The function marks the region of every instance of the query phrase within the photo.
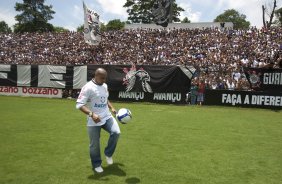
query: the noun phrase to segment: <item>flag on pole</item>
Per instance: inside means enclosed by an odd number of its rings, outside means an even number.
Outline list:
[[[171,13],[172,0],[158,0],[154,3],[152,12],[154,19],[155,23],[163,27],[167,27],[167,26],[170,21],[172,11]]]
[[[101,41],[100,25],[99,16],[96,12],[90,9],[86,6],[84,2],[83,1],[84,15],[84,41],[90,45],[99,45],[99,44]]]

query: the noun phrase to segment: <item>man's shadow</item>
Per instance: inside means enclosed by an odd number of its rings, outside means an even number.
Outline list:
[[[123,177],[127,176],[126,175],[125,171],[123,171],[120,167],[124,166],[124,165],[119,163],[115,163],[111,165],[104,168],[104,172],[102,173],[96,173],[96,172],[93,174],[89,176],[88,175],[88,179],[101,180],[107,181],[109,179],[104,177],[107,177],[105,176],[113,175]]]

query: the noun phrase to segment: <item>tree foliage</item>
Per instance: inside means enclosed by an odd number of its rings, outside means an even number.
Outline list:
[[[61,32],[68,32],[69,30],[65,28],[59,26],[55,26],[54,29],[54,31],[58,33]]]
[[[106,27],[107,30],[120,30],[124,28],[125,22],[121,22],[120,19],[115,19],[110,21],[109,21]]]
[[[0,33],[10,33],[13,31],[11,29],[5,21],[1,21],[0,24]]]
[[[18,21],[15,26],[15,32],[39,32],[54,31],[54,28],[52,24],[51,24],[47,22],[53,18],[52,14],[56,13],[52,10],[52,5],[48,6],[43,4],[45,0],[23,0],[23,3],[16,3],[15,8],[16,11],[21,12],[21,13],[15,16],[16,21]]]
[[[181,22],[182,23],[191,23],[191,21],[187,18],[189,17],[185,17]]]
[[[148,24],[153,22],[152,9],[153,5],[155,2],[155,0],[127,0],[123,7],[127,8],[128,17],[128,21],[132,22],[133,23],[143,23]],[[172,21],[176,22],[180,22],[180,20],[178,17],[180,16],[180,12],[184,11],[184,9],[180,7],[176,4],[175,0],[173,0],[172,13]]]
[[[83,24],[81,25],[76,28],[77,32],[83,32],[84,28],[84,25]]]
[[[234,9],[227,9],[229,10],[225,10],[225,12],[219,15],[215,18],[214,22],[232,22],[234,26],[234,29],[245,29],[249,28],[250,24],[250,22],[246,20],[246,15],[240,13]]]

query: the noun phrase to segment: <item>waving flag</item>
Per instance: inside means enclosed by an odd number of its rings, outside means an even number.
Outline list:
[[[98,45],[101,41],[100,25],[99,16],[96,12],[88,8],[83,1],[84,15],[84,38],[85,42],[91,45]]]
[[[167,27],[168,24],[170,19],[171,13],[172,0],[157,0],[153,6],[152,15],[153,13],[154,20],[156,24],[161,26],[163,27]]]

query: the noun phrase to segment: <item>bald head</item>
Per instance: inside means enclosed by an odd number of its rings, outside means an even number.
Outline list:
[[[106,76],[107,74],[106,70],[102,68],[98,68],[97,70],[96,68],[95,75],[95,76],[99,75]]]
[[[95,72],[94,78],[95,82],[99,85],[101,85],[106,82],[107,74],[106,70],[102,68],[98,68]]]

